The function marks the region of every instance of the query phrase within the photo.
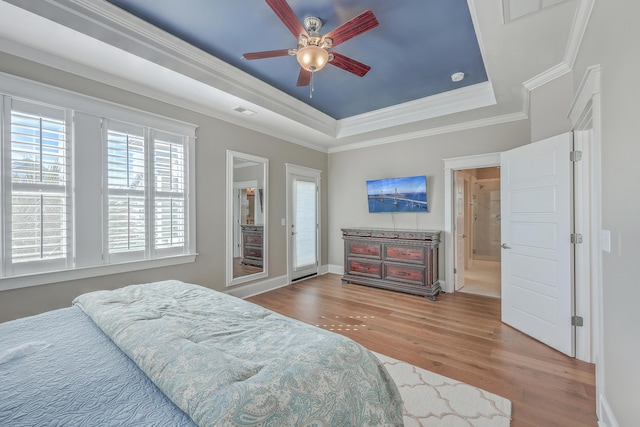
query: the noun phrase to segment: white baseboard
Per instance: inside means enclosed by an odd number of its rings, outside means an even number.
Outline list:
[[[241,298],[246,298],[289,285],[286,275],[281,276],[249,284],[242,286],[238,286],[224,292],[226,293]],[[323,265],[318,268],[318,275],[323,275],[329,273],[334,273],[342,275],[343,266]],[[336,269],[340,269],[339,273]]]
[[[344,269],[343,265],[330,265],[332,264],[328,265],[328,273],[330,273],[342,275],[344,274]]]
[[[241,298],[245,298],[256,295],[288,285],[287,276],[283,274],[283,276],[276,277],[242,286],[235,287],[232,289],[225,291],[225,293]]]
[[[598,422],[599,427],[620,427],[617,421],[613,412],[604,395],[600,395],[599,401],[600,411],[600,418],[601,418]]]

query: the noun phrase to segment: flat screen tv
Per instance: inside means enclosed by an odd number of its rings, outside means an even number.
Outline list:
[[[385,212],[428,212],[428,203],[426,181],[426,176],[414,176],[410,177],[392,178],[367,181],[368,207],[370,213]]]

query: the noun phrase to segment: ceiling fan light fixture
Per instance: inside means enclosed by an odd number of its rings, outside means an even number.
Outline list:
[[[313,45],[309,45],[298,49],[296,56],[298,62],[302,68],[313,73],[322,69],[329,61],[329,54],[326,49]]]

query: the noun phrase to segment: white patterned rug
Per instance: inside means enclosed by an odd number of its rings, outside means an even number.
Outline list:
[[[454,427],[506,427],[510,426],[511,402],[506,399],[478,388],[446,377],[380,354],[374,353],[382,362],[396,383],[404,402],[403,410],[405,427],[423,426]]]

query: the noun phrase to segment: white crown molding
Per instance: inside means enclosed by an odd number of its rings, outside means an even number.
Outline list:
[[[564,61],[572,70],[574,65],[593,9],[596,0],[581,0],[578,5],[572,26],[564,57]]]
[[[435,128],[426,129],[414,132],[402,133],[387,137],[378,138],[356,143],[329,148],[328,152],[333,153],[358,149],[374,146],[404,141],[448,133],[461,131],[522,120],[529,118],[524,113],[520,112],[515,113],[509,114],[471,121]]]
[[[523,86],[529,91],[536,89],[572,71],[571,69],[565,62],[561,62],[555,66],[524,82],[523,81]]]
[[[600,93],[600,78],[601,70],[600,65],[594,65],[587,68],[584,77],[579,86],[574,99],[567,115],[573,124],[574,128],[578,126],[583,116],[584,112],[588,110],[588,104],[591,103],[593,96]]]
[[[572,71],[592,11],[595,0],[581,0],[577,7],[569,37],[563,61],[555,66],[524,82],[523,85],[529,92],[566,74]]]
[[[443,93],[393,106],[358,115],[338,121],[338,128],[337,137],[341,138],[418,121],[496,104],[496,100],[491,82],[484,82]]]

